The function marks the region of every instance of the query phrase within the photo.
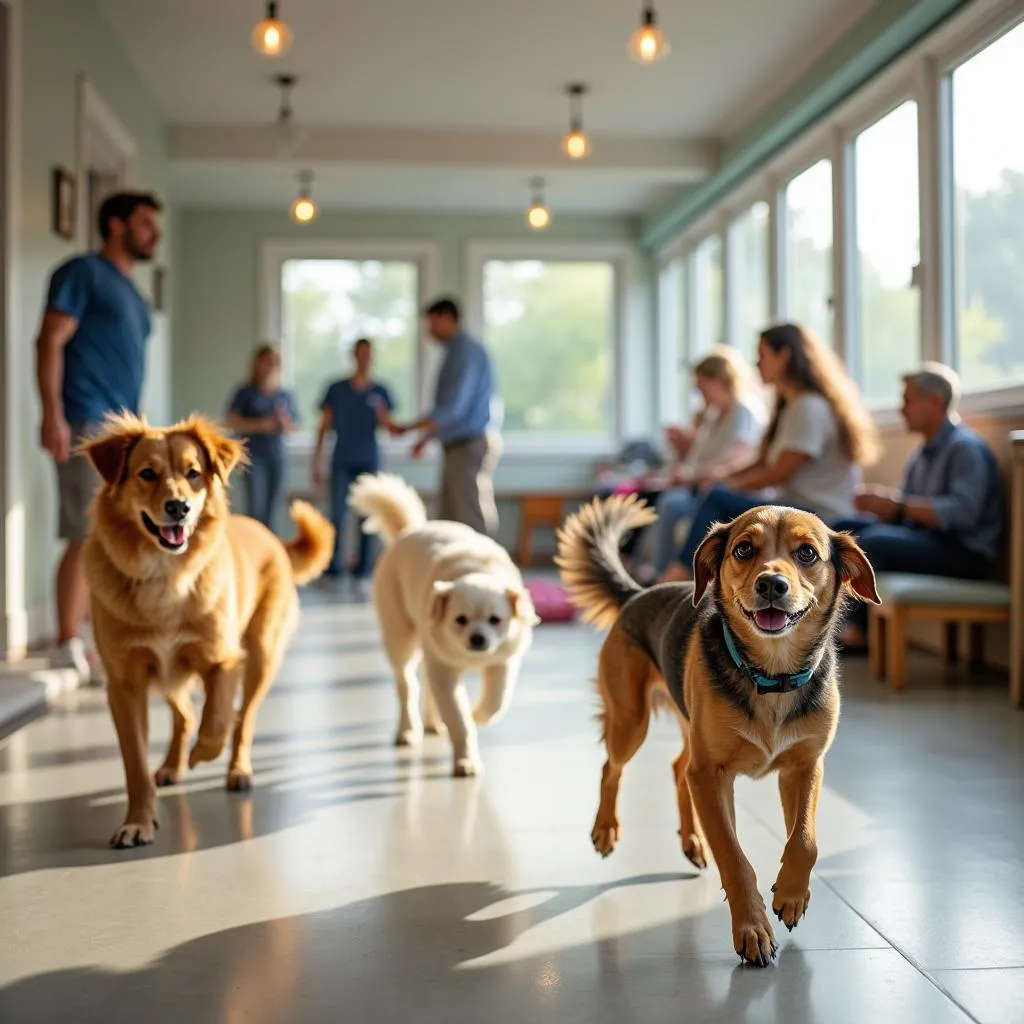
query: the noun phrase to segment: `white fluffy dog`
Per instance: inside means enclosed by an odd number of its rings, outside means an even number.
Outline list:
[[[438,711],[453,744],[455,777],[474,776],[481,772],[476,726],[496,721],[510,705],[521,662],[532,641],[532,628],[539,621],[521,576],[506,551],[494,541],[459,523],[427,520],[425,508],[417,493],[400,478],[389,474],[361,475],[350,490],[349,505],[367,519],[363,530],[381,534],[385,547],[374,573],[373,593],[385,649],[395,673],[401,710],[396,744],[413,745],[421,741],[425,725],[420,713],[417,668],[422,657],[428,682],[424,715],[428,731],[438,731]],[[477,706],[472,710],[461,675],[474,669],[482,672],[483,687]]]

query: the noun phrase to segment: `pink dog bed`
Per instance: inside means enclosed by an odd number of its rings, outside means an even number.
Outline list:
[[[554,580],[544,579],[528,579],[526,585],[538,616],[542,622],[565,622],[575,619],[576,610],[569,600],[561,584]]]

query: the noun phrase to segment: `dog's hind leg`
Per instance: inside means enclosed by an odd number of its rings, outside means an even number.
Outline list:
[[[172,737],[163,763],[155,774],[156,786],[167,786],[176,784],[184,777],[188,764],[188,745],[196,730],[197,719],[187,684],[165,696],[171,711],[172,723]]]
[[[682,726],[684,737],[684,748],[673,764],[673,769],[680,820],[680,835],[684,854],[693,865],[701,869],[706,868],[708,863],[708,852],[707,843],[693,804],[686,776],[686,770],[689,759],[689,751],[688,728],[684,720]]]
[[[482,764],[479,754],[477,733],[466,688],[459,680],[459,671],[428,655],[425,660],[427,679],[441,716],[446,726],[452,743],[454,756],[453,775],[457,777],[468,777],[482,774]]]
[[[253,770],[251,757],[257,713],[277,674],[285,651],[297,623],[298,611],[293,591],[289,589],[283,594],[279,592],[267,596],[250,623],[245,638],[247,653],[242,691],[242,702],[233,733],[232,750],[226,785],[229,791],[246,792],[252,789]]]
[[[396,746],[415,746],[421,742],[424,729],[420,709],[420,686],[418,671],[421,655],[417,635],[410,623],[392,621],[382,629],[383,646],[395,674],[396,689],[399,702],[400,719],[395,740]]]
[[[482,692],[473,712],[473,718],[477,725],[487,725],[499,720],[506,712],[512,700],[521,665],[521,658],[515,657],[502,664],[485,667],[482,674]]]
[[[623,768],[639,749],[647,735],[650,718],[650,683],[653,667],[648,657],[627,641],[624,634],[613,629],[601,650],[598,672],[598,687],[603,703],[604,740],[608,758],[603,768],[599,806],[591,837],[596,851],[606,858],[613,851],[621,835],[621,829],[617,816],[617,798]]]

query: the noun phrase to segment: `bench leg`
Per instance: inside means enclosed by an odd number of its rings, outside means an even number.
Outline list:
[[[970,664],[972,668],[981,668],[985,663],[984,632],[984,623],[973,623],[970,625],[969,654]]]
[[[943,644],[943,653],[946,666],[955,666],[958,662],[958,651],[959,633],[958,624],[954,622],[947,622],[943,624],[944,631]]]
[[[869,667],[875,679],[884,680],[886,673],[886,644],[887,638],[886,617],[872,606],[869,610],[868,625],[868,647]]]
[[[907,629],[907,614],[904,608],[897,606],[891,610],[888,626],[887,649],[887,677],[890,688],[894,691],[901,691],[906,685],[906,666],[908,642]]]

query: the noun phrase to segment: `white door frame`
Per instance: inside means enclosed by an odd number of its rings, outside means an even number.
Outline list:
[[[22,429],[26,420],[25,384],[27,380],[19,303],[19,212],[21,208],[21,0],[0,0],[6,20],[6,31],[0,41],[0,101],[0,129],[3,133],[0,164],[0,617],[0,659],[14,660],[23,657],[27,646],[28,622],[25,597],[25,507],[22,465]]]

